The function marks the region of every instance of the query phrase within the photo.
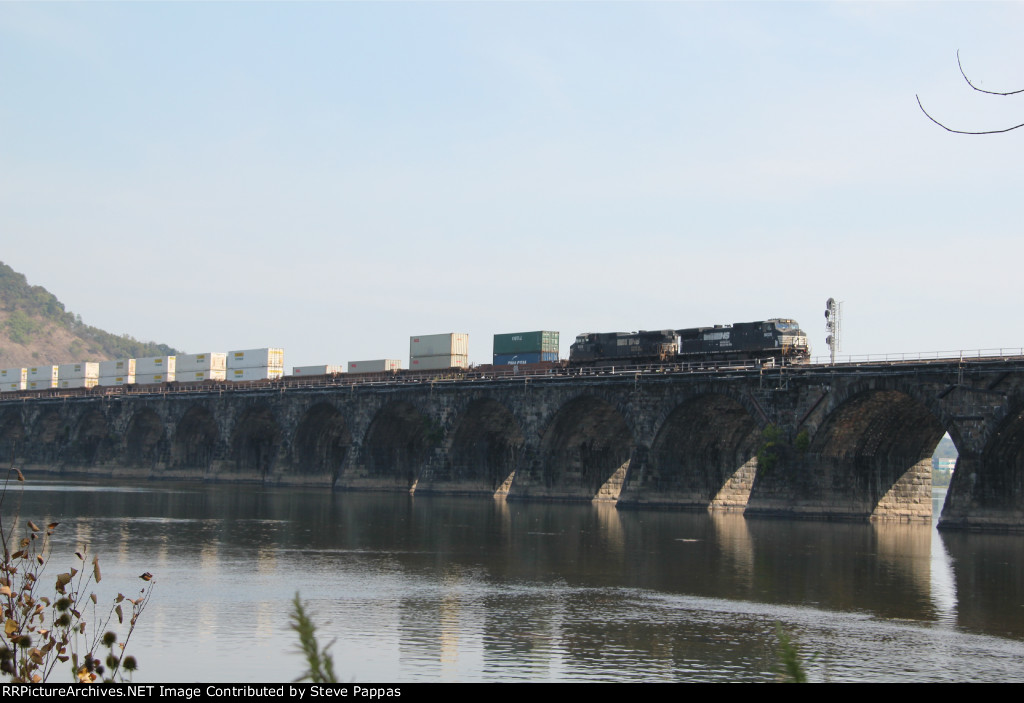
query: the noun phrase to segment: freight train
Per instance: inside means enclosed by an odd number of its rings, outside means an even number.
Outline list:
[[[569,366],[592,366],[610,363],[642,363],[676,361],[720,361],[772,359],[777,363],[805,363],[811,358],[807,338],[794,319],[774,318],[766,321],[762,321],[673,330],[580,334],[570,348]]]
[[[368,372],[363,372],[364,362],[353,362],[349,373],[341,373],[338,367],[299,367],[293,376],[283,376],[280,369],[272,373],[269,366],[257,368],[257,381],[239,373],[249,369],[235,369],[228,379],[217,380],[204,373],[179,374],[177,381],[161,381],[154,375],[136,375],[132,385],[100,384],[96,388],[76,379],[35,389],[24,388],[26,369],[0,369],[3,397],[34,397],[42,393],[68,395],[90,395],[120,392],[119,387],[132,392],[158,389],[162,391],[189,388],[263,387],[269,384],[296,385],[309,381],[334,383],[413,382],[423,379],[480,377],[487,378],[519,373],[524,371],[556,374],[582,368],[620,365],[761,360],[784,364],[808,362],[810,356],[807,338],[797,322],[790,319],[774,318],[766,321],[673,330],[580,334],[571,346],[569,360],[557,360],[557,332],[518,333],[511,335],[496,335],[496,344],[502,337],[503,351],[518,350],[516,345],[542,348],[534,362],[529,353],[513,354],[516,359],[498,361],[509,354],[495,354],[495,365],[429,370],[399,370],[399,361],[387,361],[378,369],[371,363]],[[256,353],[261,361],[276,354],[276,369],[283,368],[283,350],[269,348],[231,353],[235,356]],[[180,356],[182,365],[189,368],[190,359],[207,355]],[[133,364],[154,360],[130,360]],[[20,378],[5,378],[12,372]],[[57,371],[52,365],[41,369]],[[105,365],[123,362],[101,362]]]

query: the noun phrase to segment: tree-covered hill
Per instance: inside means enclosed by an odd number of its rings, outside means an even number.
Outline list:
[[[81,317],[65,310],[64,304],[42,286],[30,286],[24,276],[0,261],[0,368],[47,364],[53,364],[177,354],[173,347],[153,342],[141,342],[128,335],[115,335],[83,323]]]

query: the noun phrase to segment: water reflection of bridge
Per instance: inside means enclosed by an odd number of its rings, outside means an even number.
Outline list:
[[[597,500],[628,506],[739,510],[746,514],[852,519],[925,519],[931,516],[930,456],[946,431],[961,454],[941,519],[942,526],[976,529],[1024,528],[1024,356],[985,359],[690,371],[651,369],[532,377],[478,378],[358,385],[290,386],[37,398],[0,401],[0,460],[31,469],[74,474],[314,485],[343,490],[387,490],[504,496],[510,499]]]

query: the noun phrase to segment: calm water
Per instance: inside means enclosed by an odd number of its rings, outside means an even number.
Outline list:
[[[290,601],[297,590],[309,604],[323,644],[334,638],[332,651],[340,678],[357,682],[466,681],[754,681],[773,679],[776,622],[792,634],[807,657],[811,679],[838,681],[1024,681],[1024,536],[938,534],[933,527],[786,521],[672,512],[619,511],[604,506],[508,503],[477,499],[320,492],[235,486],[115,485],[31,481],[21,498],[24,518],[60,522],[51,570],[55,571],[79,543],[100,554],[104,589],[136,590],[144,570],[157,575],[155,594],[129,647],[141,662],[136,682],[292,681],[304,668],[287,621]]]

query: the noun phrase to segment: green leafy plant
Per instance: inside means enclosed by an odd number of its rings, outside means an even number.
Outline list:
[[[808,430],[805,428],[798,433],[794,441],[794,445],[797,451],[802,455],[806,453],[810,446],[810,439]]]
[[[45,574],[51,558],[50,539],[59,523],[51,523],[42,528],[28,519],[22,524],[18,513],[8,521],[3,509],[12,473],[21,484],[25,480],[21,472],[11,468],[0,491],[0,538],[4,557],[0,565],[0,604],[4,626],[0,634],[0,675],[15,683],[39,683],[48,681],[60,664],[69,663],[73,679],[82,682],[121,682],[127,680],[138,666],[135,658],[124,651],[153,592],[152,575],[147,572],[140,577],[146,583],[134,599],[118,593],[104,616],[98,609],[98,598],[92,588],[101,581],[100,561],[94,555],[90,560],[86,546],[75,552],[75,565],[56,575],[52,592],[45,584]]]
[[[762,441],[757,453],[758,467],[758,471],[763,474],[771,471],[778,462],[780,454],[780,445],[782,438],[782,432],[775,424],[769,424],[762,430]]]
[[[337,683],[333,667],[333,658],[327,653],[333,641],[321,650],[318,645],[315,632],[316,628],[305,612],[305,608],[297,592],[292,603],[291,628],[299,635],[300,649],[307,661],[308,669],[296,681],[307,680],[314,683]]]
[[[781,624],[776,622],[776,636],[778,640],[778,665],[776,669],[776,673],[780,682],[793,683],[807,683],[807,677],[802,658],[795,644],[789,635],[782,628]]]

